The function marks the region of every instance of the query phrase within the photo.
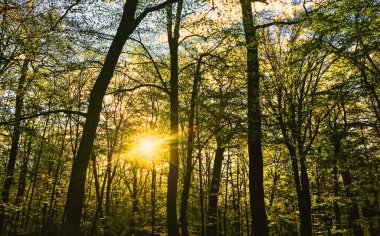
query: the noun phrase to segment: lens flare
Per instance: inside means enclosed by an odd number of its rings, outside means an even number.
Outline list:
[[[158,142],[152,139],[148,138],[144,139],[139,140],[138,145],[137,151],[141,153],[142,154],[146,155],[150,155],[154,154],[157,150],[156,149],[158,148],[159,144]]]

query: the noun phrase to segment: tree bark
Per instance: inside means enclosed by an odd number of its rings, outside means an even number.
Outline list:
[[[249,163],[249,178],[250,202],[253,231],[253,236],[265,236],[269,235],[269,231],[264,199],[263,174],[263,157],[261,139],[261,119],[260,96],[260,78],[259,69],[258,46],[258,42],[252,13],[251,0],[240,0],[243,17],[243,27],[246,41],[247,61],[247,74],[248,96],[248,141]]]
[[[94,235],[96,231],[96,227],[98,218],[102,218],[103,222],[101,223],[105,224],[104,219],[102,204],[103,204],[103,199],[106,182],[108,173],[106,172],[104,175],[103,179],[102,184],[100,184],[96,163],[96,157],[93,153],[91,157],[92,164],[92,168],[94,179],[95,184],[96,196],[97,201],[95,213],[90,231],[90,235]]]
[[[109,222],[111,216],[110,212],[111,200],[111,190],[113,177],[111,171],[112,173],[112,153],[109,153],[107,157],[107,165],[106,170],[107,180],[106,189],[105,208],[105,219],[104,224],[105,222],[104,229],[104,236],[110,236],[112,235],[110,227]]]
[[[198,143],[198,168],[199,188],[199,194],[200,214],[200,218],[201,224],[200,234],[201,236],[205,236],[206,232],[205,224],[204,200],[203,180],[202,169],[202,160],[201,156],[202,148],[200,144],[200,134],[198,131],[197,135]],[[197,110],[196,108],[196,125],[199,126],[198,108]]]
[[[297,200],[299,212],[299,216],[300,224],[301,235],[304,236],[312,235],[312,231],[311,208],[311,202],[309,185],[309,181],[306,168],[305,157],[303,157],[296,151],[294,147],[288,144],[287,147],[289,152],[293,174],[297,196]],[[300,166],[298,165],[298,161],[300,162]]]
[[[187,151],[186,170],[183,187],[183,190],[181,198],[181,203],[180,216],[182,235],[187,236],[189,235],[187,217],[187,209],[191,182],[193,167],[193,155],[195,133],[194,132],[194,125],[195,111],[196,101],[198,94],[198,84],[201,80],[200,69],[201,61],[198,61],[195,72],[193,85],[190,103],[189,117],[188,130]]]
[[[301,223],[301,235],[303,236],[307,236],[312,235],[312,231],[311,206],[311,197],[309,183],[309,179],[307,171],[306,162],[306,158],[304,154],[300,154],[300,166],[301,188],[301,196],[302,200],[300,206],[301,204],[300,213],[302,210]]]
[[[235,234],[236,236],[240,236],[241,234],[241,205],[240,207],[241,201],[241,192],[240,173],[240,166],[238,158],[236,161],[236,181],[237,197],[237,201],[235,207],[236,212],[237,210],[235,217]],[[232,170],[232,165],[231,168]],[[232,175],[231,178],[232,180]]]
[[[350,189],[352,182],[352,180],[351,175],[349,170],[345,170],[342,174],[343,183],[345,187],[346,197],[350,200],[349,209],[349,228],[353,231],[353,235],[357,236],[361,236],[364,235],[363,230],[359,221],[360,217],[358,205],[356,203],[353,198],[353,195]]]
[[[247,190],[246,177],[246,168],[244,164],[242,170],[243,177],[243,181],[244,195],[244,199],[245,215],[246,227],[247,235],[250,235],[249,218],[248,198]],[[243,232],[244,234],[244,229]]]
[[[179,235],[179,231],[177,217],[177,196],[178,174],[179,159],[178,144],[178,111],[179,107],[178,88],[178,57],[179,35],[180,22],[182,9],[182,1],[179,1],[175,17],[174,29],[173,30],[172,15],[172,5],[167,6],[167,31],[170,54],[170,94],[169,92],[170,100],[170,130],[171,138],[169,146],[170,150],[169,172],[168,177],[167,206],[167,227],[169,236],[174,236]]]
[[[133,176],[132,189],[131,195],[132,201],[132,212],[130,220],[130,230],[129,235],[134,235],[136,226],[136,220],[138,216],[138,199],[137,172],[137,166],[134,166],[132,172]]]
[[[341,142],[340,138],[336,138],[336,139],[331,141],[333,141],[333,149],[334,154],[333,161],[333,169],[334,189],[334,203],[335,223],[335,228],[339,230],[341,225],[341,217],[340,208],[337,199],[339,195],[339,185],[338,166],[338,159],[340,151],[341,143]],[[340,233],[336,234],[339,235],[343,235]]]
[[[223,164],[224,155],[225,147],[220,144],[222,143],[218,142],[217,141],[217,146],[215,154],[211,184],[209,192],[208,216],[207,231],[207,235],[210,236],[216,236],[218,233],[218,224],[217,226],[218,218],[217,214],[218,212],[218,196],[220,184],[222,164]]]
[[[227,219],[228,201],[228,190],[229,186],[228,181],[229,183],[230,167],[230,159],[229,148],[227,151],[228,155],[227,153],[226,173],[225,185],[224,202],[223,219],[223,223],[224,235],[226,235],[227,231]],[[231,189],[232,187],[233,195],[233,204],[235,204],[233,185],[232,175],[231,173],[231,178],[230,182],[232,183]],[[235,207],[234,209],[234,214],[235,212]],[[232,171],[232,168],[231,169]]]
[[[151,217],[151,225],[152,235],[154,236],[155,234],[156,213],[156,169],[154,159],[152,162],[152,179],[151,188],[152,186],[151,193],[151,212],[152,210]]]

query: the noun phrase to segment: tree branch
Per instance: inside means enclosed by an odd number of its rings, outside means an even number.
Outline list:
[[[77,0],[67,8],[63,15],[59,18],[55,24],[50,27],[50,31],[53,31],[66,16],[70,11],[73,7],[79,4],[81,0]]]
[[[168,91],[164,88],[158,85],[154,84],[140,84],[136,86],[131,88],[121,89],[116,90],[112,92],[107,93],[106,95],[114,95],[125,92],[131,92],[140,88],[147,87],[151,87],[156,88],[163,91],[167,94],[168,94]]]
[[[0,122],[0,126],[5,125],[12,124],[16,122],[18,122],[29,119],[34,118],[51,114],[64,113],[70,115],[79,115],[85,117],[87,116],[87,113],[82,112],[78,111],[74,111],[62,109],[60,109],[58,110],[48,111],[36,114],[28,115],[25,116],[17,119],[6,121],[4,121]]]
[[[152,7],[148,7],[144,9],[144,10],[135,20],[135,24],[138,25],[149,13],[162,9],[168,5],[174,3],[181,1],[183,0],[168,0],[164,2]]]
[[[297,24],[302,22],[302,20],[295,20],[293,21],[275,21],[268,23],[255,26],[255,29],[261,29],[276,25],[276,26],[283,25],[292,25]]]
[[[146,46],[145,46],[141,40],[141,38],[138,40],[131,37],[129,39],[138,43],[139,43],[144,50],[147,54],[148,58],[151,62],[152,63],[160,81],[161,81],[163,87],[165,92],[168,93],[170,93],[170,91],[165,82],[163,78],[156,62]]]
[[[205,36],[197,34],[191,34],[193,35],[188,35],[184,37],[184,38],[179,41],[178,45],[182,45],[180,44],[182,43],[187,39],[193,37],[198,37],[204,39],[206,42],[207,38]]]

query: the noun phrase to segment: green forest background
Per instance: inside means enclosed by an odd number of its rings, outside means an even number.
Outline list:
[[[380,177],[380,0],[230,0],[63,0],[0,0],[0,235],[252,235],[256,236],[277,235],[380,235],[379,181]]]

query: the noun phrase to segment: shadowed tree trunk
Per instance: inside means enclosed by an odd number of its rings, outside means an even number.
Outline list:
[[[138,217],[139,212],[138,211],[138,186],[137,177],[138,179],[137,172],[137,166],[134,166],[132,170],[133,177],[132,188],[131,196],[132,200],[132,213],[130,219],[130,230],[129,235],[134,235],[134,234],[136,230],[136,220]]]
[[[215,154],[211,184],[209,192],[208,216],[207,229],[207,235],[210,236],[216,236],[218,233],[218,223],[217,225],[218,219],[218,206],[217,208],[218,200],[218,196],[220,184],[222,167],[224,156],[224,152],[226,148],[226,147],[222,145],[220,141],[218,142],[217,140],[217,146]]]
[[[247,235],[250,235],[249,218],[248,198],[247,190],[246,177],[246,169],[245,165],[242,165],[243,182],[244,192],[244,201],[245,215],[246,227]]]
[[[205,226],[204,197],[203,183],[202,166],[202,160],[201,155],[202,149],[199,139],[200,141],[200,132],[197,132],[198,148],[198,169],[199,189],[199,194],[200,214],[200,227],[201,225],[200,234],[201,236],[205,236],[206,230]],[[199,116],[197,106],[196,108],[196,114],[195,112],[196,118],[196,126],[199,126]]]
[[[334,203],[335,223],[335,228],[339,230],[341,226],[341,218],[340,207],[338,203],[339,191],[339,184],[338,165],[338,159],[340,151],[341,145],[341,140],[340,138],[336,138],[333,142],[333,150],[334,154],[333,163],[333,170],[334,190],[334,196],[335,198]],[[343,234],[340,233],[336,234],[338,235],[338,236]]]
[[[300,206],[301,206],[300,211],[302,213],[301,218],[301,235],[305,236],[310,235],[312,235],[312,231],[311,206],[311,197],[309,183],[309,179],[307,171],[306,162],[306,155],[301,153],[300,156],[300,166],[301,188],[301,198],[302,198]]]
[[[240,170],[240,166],[238,158],[237,157],[236,164],[236,180],[237,198],[237,203],[236,201],[235,209],[237,212],[235,215],[235,224],[234,222],[235,234],[236,236],[240,236],[241,234],[241,222],[242,224],[241,217],[241,209],[242,209],[240,205],[241,203],[241,195]],[[231,168],[232,170],[232,165]]]
[[[181,199],[181,207],[180,216],[182,235],[187,236],[189,235],[187,217],[187,210],[191,181],[193,168],[192,157],[193,159],[194,140],[195,136],[194,129],[194,125],[195,111],[196,101],[198,94],[198,84],[201,79],[200,71],[201,59],[197,62],[195,73],[190,104],[189,119],[188,130],[187,151],[186,170]]]
[[[224,201],[223,220],[223,227],[224,225],[223,231],[224,229],[223,234],[226,235],[227,231],[227,219],[228,201],[228,191],[229,187],[230,187],[228,183],[229,181],[230,169],[232,170],[232,168],[230,168],[230,158],[229,149],[227,151],[226,171],[225,186]],[[233,186],[232,173],[231,175],[231,180],[232,185],[231,187],[233,191]],[[234,199],[233,200],[233,204],[235,204],[235,203]],[[233,193],[233,199],[234,198],[234,194]],[[235,212],[235,207],[234,210]]]
[[[103,219],[103,223],[104,223],[104,218],[102,205],[104,192],[106,180],[107,178],[107,171],[104,175],[102,185],[100,185],[99,178],[97,171],[96,161],[96,157],[93,153],[91,157],[92,163],[92,168],[96,193],[96,200],[97,198],[96,208],[90,231],[90,235],[94,235],[95,234],[97,222],[98,218],[99,218]]]
[[[151,196],[151,211],[152,209],[151,218],[151,229],[152,233],[150,233],[154,236],[155,234],[156,213],[156,169],[154,160],[152,160],[152,180],[151,187],[152,185]]]
[[[307,172],[305,160],[306,156],[300,152],[302,151],[297,152],[296,148],[288,141],[288,138],[285,138],[285,144],[289,152],[295,185],[297,196],[297,202],[299,210],[299,215],[301,235],[303,236],[312,235],[312,230],[311,207],[311,201],[309,185],[309,180]],[[284,124],[282,123],[282,119],[280,119],[280,125],[282,129],[283,136],[286,137],[284,129],[283,130]],[[298,161],[300,164],[299,166]]]
[[[264,199],[263,176],[263,157],[261,139],[261,119],[260,96],[260,80],[257,36],[252,13],[251,0],[240,0],[243,17],[243,25],[246,43],[247,59],[247,74],[248,96],[248,141],[249,163],[249,180],[250,202],[253,231],[253,236],[264,236],[269,235],[268,225]]]
[[[105,208],[104,217],[105,215],[104,224],[105,222],[104,229],[104,236],[108,236],[112,235],[109,223],[111,216],[110,208],[111,206],[111,190],[113,178],[112,169],[112,152],[108,154],[107,158],[106,177],[107,175],[106,187],[106,191]],[[113,168],[117,168],[115,167],[117,166],[113,167]]]
[[[179,1],[177,6],[174,25],[174,29],[173,27],[172,16],[173,6],[168,4],[167,11],[167,32],[170,54],[170,94],[169,92],[170,100],[170,132],[171,136],[170,145],[170,155],[168,181],[167,202],[167,220],[168,236],[174,236],[179,235],[179,231],[177,219],[177,196],[178,174],[179,155],[178,148],[178,109],[179,105],[178,90],[178,57],[179,35],[180,23],[182,8],[182,1]]]
[[[345,187],[346,196],[349,200],[350,201],[349,208],[349,228],[352,229],[354,235],[356,236],[360,236],[364,235],[363,230],[359,221],[360,217],[359,210],[357,203],[353,200],[353,195],[350,189],[352,182],[352,180],[351,175],[349,170],[345,170],[342,174],[343,183]]]

